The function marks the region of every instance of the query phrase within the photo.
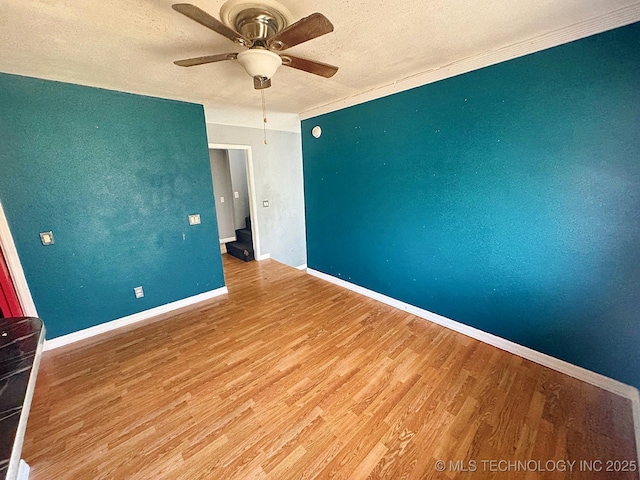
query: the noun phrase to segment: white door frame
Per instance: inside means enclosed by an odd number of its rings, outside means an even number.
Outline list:
[[[247,178],[248,182],[249,199],[252,233],[254,252],[255,259],[259,261],[269,258],[269,253],[263,256],[260,248],[259,225],[257,212],[258,212],[256,195],[252,151],[251,146],[247,145],[208,143],[208,149],[231,150],[244,150],[245,152]]]
[[[38,315],[17,251],[1,201],[0,204],[0,248],[3,253],[22,309],[25,316],[38,317]]]

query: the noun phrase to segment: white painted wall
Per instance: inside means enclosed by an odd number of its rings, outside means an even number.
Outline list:
[[[252,153],[255,187],[257,199],[257,213],[260,231],[261,254],[270,254],[271,258],[291,266],[298,266],[306,263],[306,248],[303,183],[301,136],[299,132],[267,130],[268,144],[264,145],[264,134],[262,129],[211,123],[207,123],[207,133],[209,143],[217,144],[250,146]],[[270,205],[267,209],[263,207],[263,200],[268,200]],[[207,110],[208,119],[211,113]]]

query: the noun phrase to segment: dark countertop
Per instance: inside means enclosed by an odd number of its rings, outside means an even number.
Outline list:
[[[27,317],[0,319],[0,479],[6,479],[10,469],[13,477],[17,455],[18,462],[25,428],[39,362],[45,331],[43,323],[39,318]]]

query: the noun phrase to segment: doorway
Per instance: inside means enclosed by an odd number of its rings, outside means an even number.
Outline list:
[[[216,213],[218,222],[219,240],[222,253],[227,253],[227,244],[229,248],[229,253],[243,260],[262,260],[261,255],[257,207],[251,150],[250,146],[215,144],[209,144],[210,163],[214,190]]]
[[[3,252],[0,249],[0,318],[20,317],[23,316],[23,311],[6,262]]]
[[[2,305],[2,315],[6,318],[12,316],[24,316],[39,317],[33,301],[9,227],[8,221],[5,215],[2,203],[0,203],[0,294]]]

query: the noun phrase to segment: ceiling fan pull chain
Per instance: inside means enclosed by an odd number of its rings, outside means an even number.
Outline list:
[[[267,120],[266,105],[264,89],[260,89],[261,95],[262,104],[263,122],[264,142],[265,146],[267,143],[267,139],[266,128]]]

